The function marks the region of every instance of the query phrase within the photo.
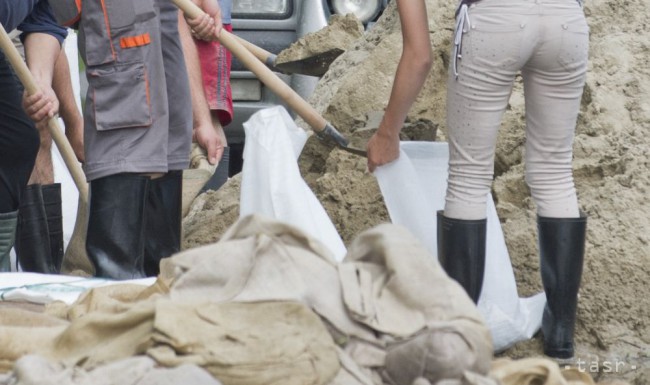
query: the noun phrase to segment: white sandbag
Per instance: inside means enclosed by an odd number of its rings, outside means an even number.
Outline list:
[[[437,256],[437,234],[436,211],[444,209],[448,163],[448,144],[443,142],[402,142],[400,157],[397,161],[378,168],[375,172],[391,218],[392,222],[406,227],[429,248],[432,255]],[[488,199],[487,216],[488,220],[487,231],[485,276],[481,295],[478,306],[491,331],[496,352],[503,350],[520,341],[530,339],[540,326],[545,299],[544,292],[529,298],[519,298],[513,271],[494,203],[490,194]]]
[[[97,278],[84,278],[75,276],[42,274],[36,273],[12,272],[14,273],[2,273],[0,281],[0,301],[16,301],[40,304],[45,304],[57,301],[62,301],[67,304],[71,304],[76,301],[81,294],[93,288],[128,283],[146,286],[150,286],[156,281],[156,277],[119,281],[109,279]]]
[[[329,248],[336,261],[341,261],[347,252],[341,238],[331,220],[322,206],[300,175],[297,160],[307,139],[307,134],[297,126],[283,107],[278,106],[258,111],[244,124],[246,136],[243,171],[241,186],[240,217],[256,213],[293,225],[317,239]]]

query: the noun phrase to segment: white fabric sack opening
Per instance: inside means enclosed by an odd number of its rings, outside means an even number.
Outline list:
[[[346,253],[345,245],[328,215],[314,194],[302,178],[297,161],[308,136],[306,132],[296,125],[286,110],[280,106],[257,111],[244,125],[246,137],[242,175],[240,207],[240,218],[255,213],[264,215],[293,225],[317,239],[330,249],[336,261],[342,261]]]
[[[448,144],[443,142],[402,142],[399,160],[378,168],[375,172],[392,222],[406,227],[428,248],[432,255],[437,257],[437,228],[436,211],[444,209],[448,170]],[[478,307],[491,330],[495,351],[501,351],[520,341],[530,339],[539,328],[546,299],[543,292],[528,298],[519,298],[513,270],[494,203],[491,194],[488,198],[487,216],[486,259],[484,281]]]

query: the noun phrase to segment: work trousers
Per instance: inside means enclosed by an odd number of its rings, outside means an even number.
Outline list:
[[[447,108],[450,153],[448,185],[445,207],[445,217],[468,220],[482,219],[486,217],[486,202],[494,176],[494,158],[497,135],[503,114],[507,107],[516,76],[520,73],[523,79],[526,111],[525,177],[540,216],[561,218],[578,217],[578,206],[572,171],[572,151],[576,121],[586,76],[588,53],[588,28],[581,5],[575,0],[484,0],[461,9],[457,16],[456,47],[449,70]]]
[[[21,194],[25,187],[32,171],[39,146],[39,135],[33,123],[27,116],[22,107],[22,89],[3,53],[0,52],[0,213],[12,212],[18,209]]]

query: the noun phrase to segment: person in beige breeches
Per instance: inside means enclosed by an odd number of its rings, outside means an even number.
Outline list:
[[[449,275],[460,283],[475,302],[479,301],[485,268],[487,200],[494,174],[494,158],[497,133],[516,78],[520,73],[524,82],[526,117],[526,179],[537,207],[541,274],[547,300],[542,323],[545,354],[560,359],[571,358],[574,352],[573,341],[578,292],[582,271],[586,230],[586,217],[579,209],[572,173],[572,149],[576,122],[587,71],[589,31],[580,1],[574,0],[461,0],[458,9],[448,81],[447,114],[450,152],[448,186],[444,211],[437,212],[438,260]],[[424,12],[421,1],[398,1],[403,30],[404,50],[384,117],[377,131],[368,143],[368,169],[372,172],[377,167],[395,160],[399,155],[399,133],[407,112],[420,89],[430,65],[431,55],[426,24],[416,18]],[[409,57],[411,68],[407,68],[405,57]],[[404,19],[410,13],[412,18]]]
[[[494,175],[494,158],[497,135],[517,74],[523,78],[526,113],[525,178],[537,207],[541,273],[547,299],[543,320],[544,350],[547,355],[558,358],[573,357],[573,336],[578,292],[582,268],[587,218],[580,213],[572,172],[572,151],[576,122],[586,77],[589,39],[589,29],[580,3],[575,0],[484,0],[461,3],[458,10],[454,48],[448,81],[447,112],[450,151],[448,185],[444,212],[438,212],[438,256],[449,275],[463,285],[473,299],[478,302],[484,275],[486,231],[486,203]]]
[[[526,115],[526,145],[525,149],[526,179],[536,204],[539,215],[553,218],[578,217],[578,204],[572,174],[572,149],[575,125],[586,75],[588,47],[588,27],[581,9],[576,0],[485,0],[473,4],[468,10],[463,27],[461,59],[450,67],[448,85],[448,117],[450,155],[448,192],[446,197],[445,214],[452,218],[473,220],[486,218],[486,201],[493,179],[495,144],[502,116],[506,109],[516,76],[521,73],[524,84]]]

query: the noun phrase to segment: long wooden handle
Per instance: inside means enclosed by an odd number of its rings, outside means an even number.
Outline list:
[[[258,59],[263,62],[268,66],[273,67],[276,63],[277,55],[274,54],[234,34],[231,34],[237,41],[249,51]]]
[[[48,119],[48,127],[51,135],[60,152],[67,167],[79,191],[80,198],[84,203],[88,203],[88,187],[85,176],[77,160],[73,150],[69,142],[65,136],[59,124],[57,116]],[[27,66],[12,42],[2,24],[0,24],[0,47],[4,53],[29,95],[38,92],[39,88]]]
[[[297,114],[309,124],[316,133],[320,133],[326,130],[328,123],[315,109],[297,94],[294,90],[281,80],[278,76],[259,60],[247,49],[228,31],[222,30],[219,37],[219,42],[224,46],[248,68],[263,83],[279,97]],[[191,18],[196,18],[205,14],[199,7],[190,0],[172,0],[183,12]]]

